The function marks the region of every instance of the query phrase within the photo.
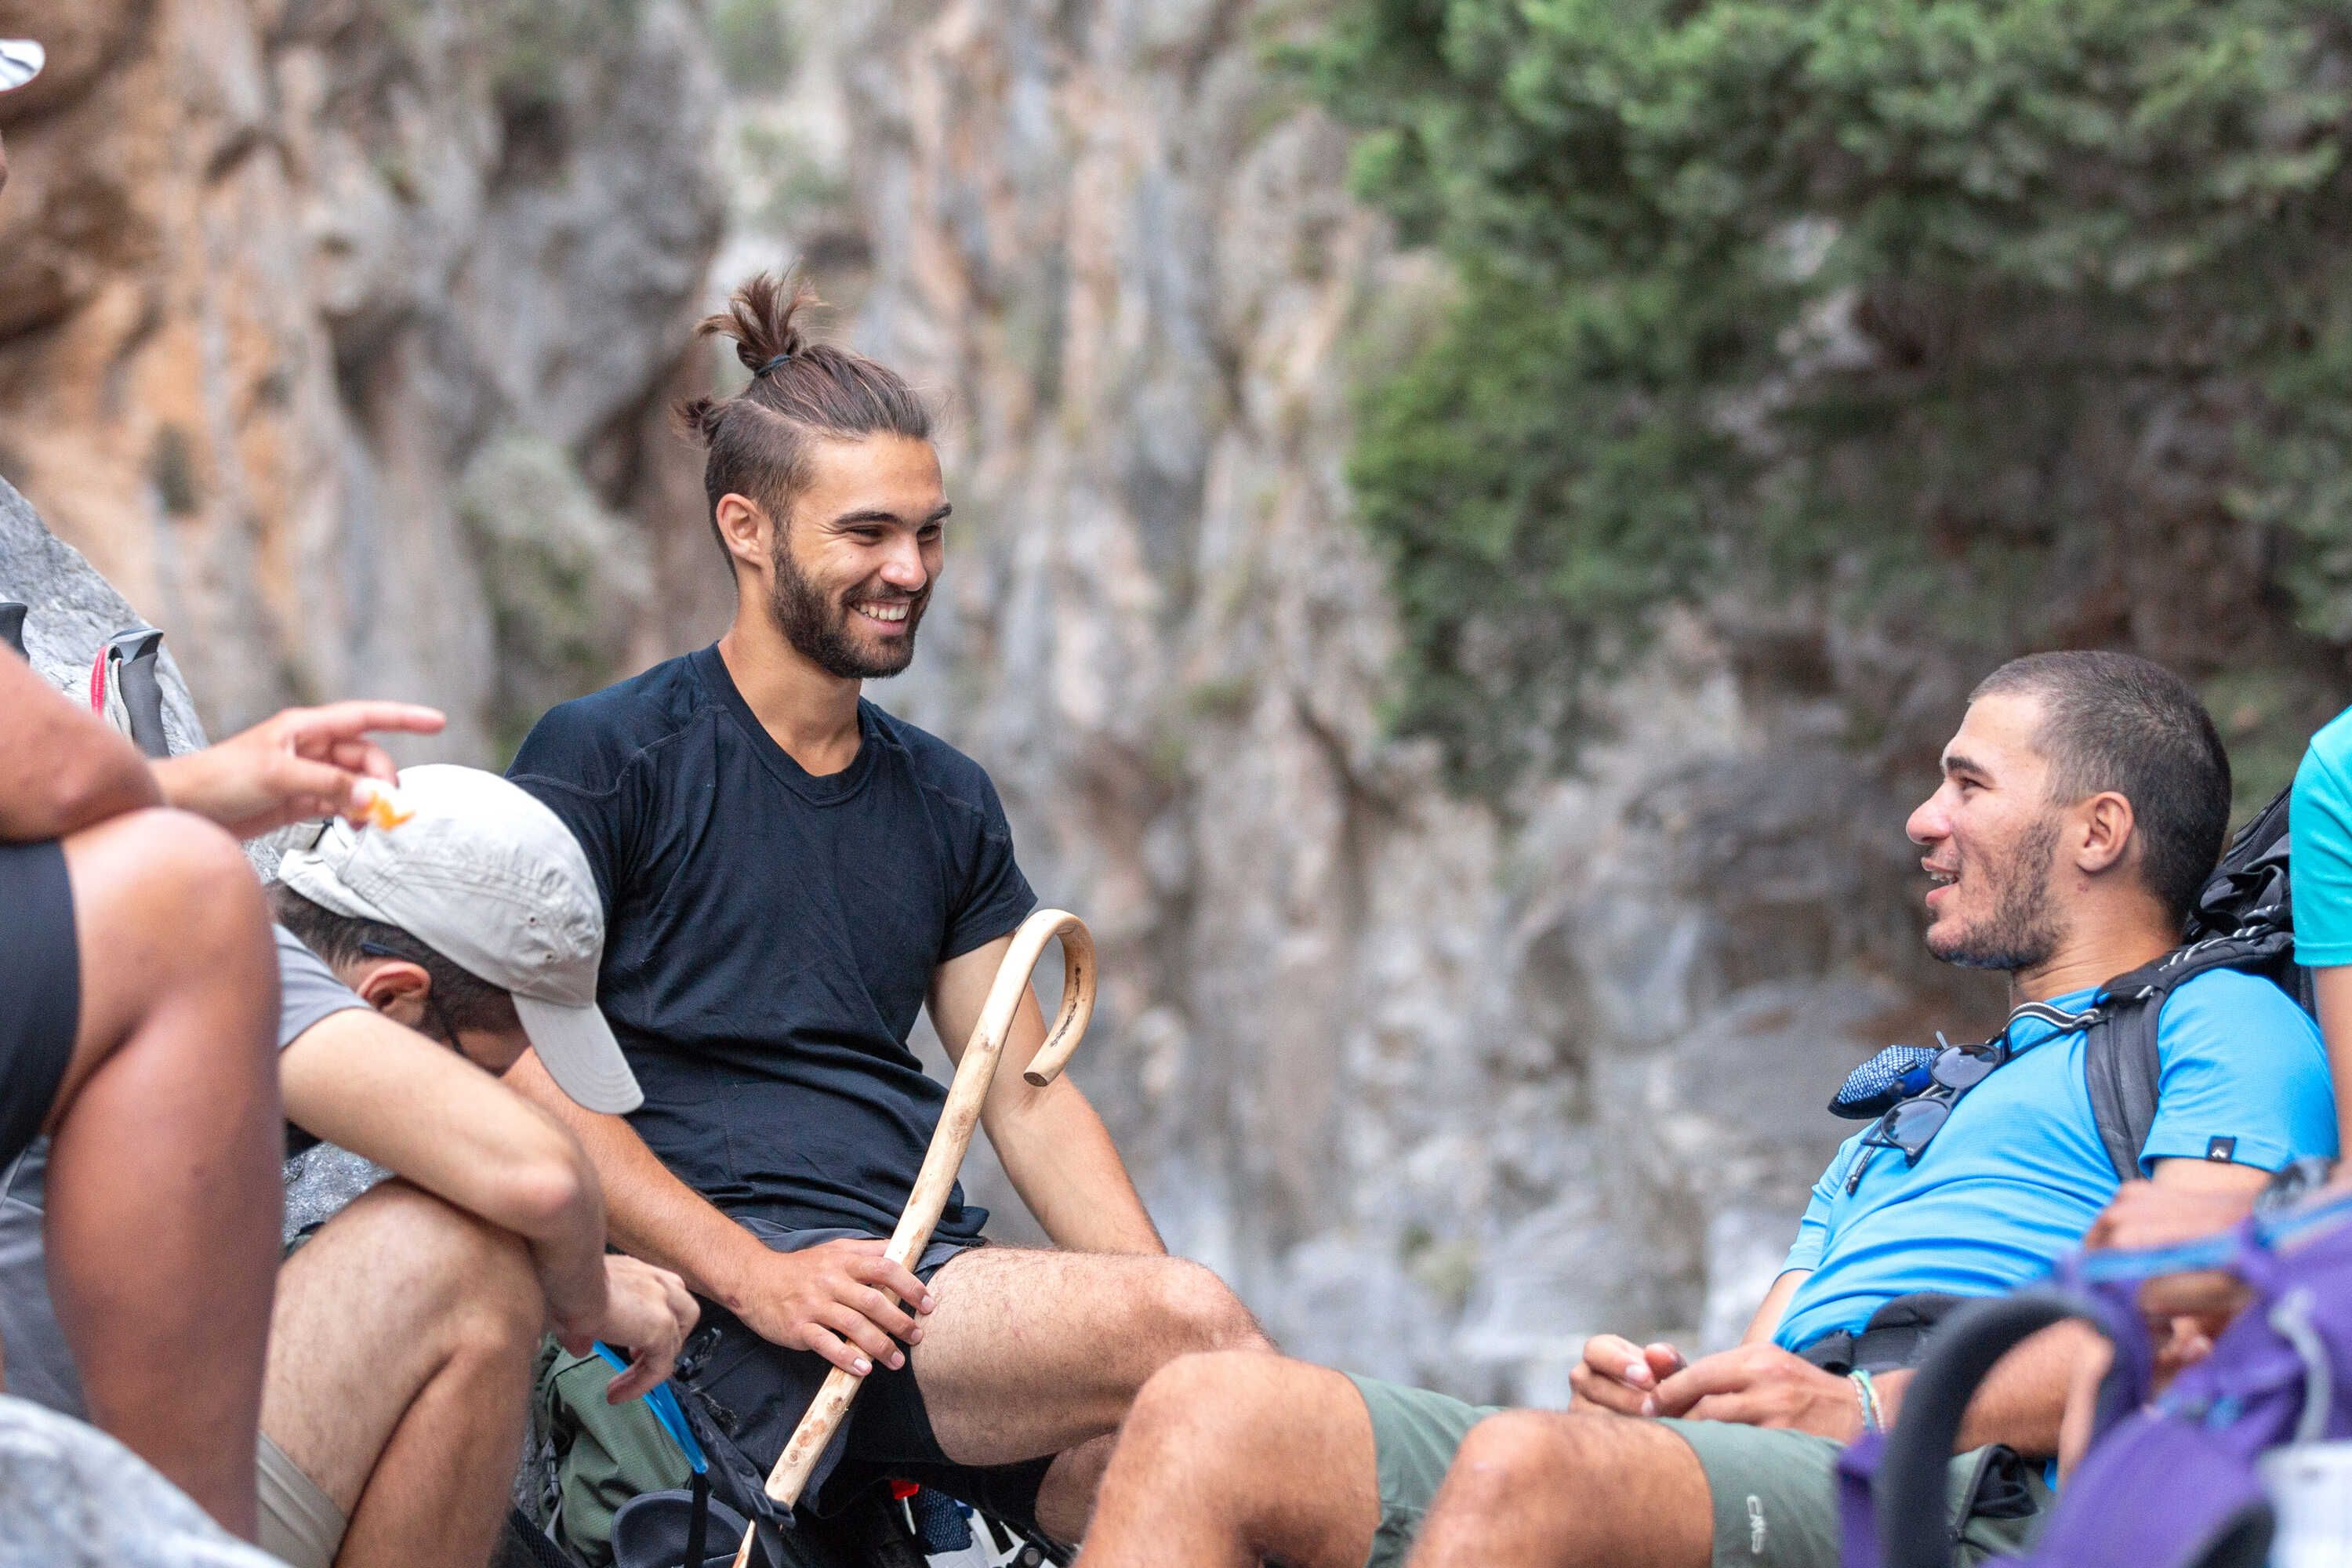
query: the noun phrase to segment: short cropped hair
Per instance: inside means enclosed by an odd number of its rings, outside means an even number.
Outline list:
[[[2146,885],[2177,921],[2184,923],[2219,858],[2228,829],[2232,788],[2229,758],[2210,714],[2189,684],[2171,670],[2146,658],[2113,651],[2058,651],[2022,657],[1999,668],[1977,686],[1969,700],[1998,695],[2032,696],[2042,704],[2037,744],[2049,763],[2052,800],[2067,805],[2105,790],[2121,794],[2133,806]]]
[[[341,914],[312,901],[281,882],[269,886],[276,920],[330,966],[338,967],[385,953],[369,953],[369,945],[423,967],[431,980],[431,996],[437,1013],[451,1029],[494,1029],[510,1022],[505,990],[472,973],[398,926]]]

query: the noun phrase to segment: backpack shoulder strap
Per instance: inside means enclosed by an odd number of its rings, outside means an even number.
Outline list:
[[[2284,930],[2263,930],[2234,936],[2212,938],[2178,948],[2153,963],[2109,981],[2103,988],[2093,1020],[2085,1026],[2084,1072],[2097,1131],[2119,1181],[2137,1179],[2140,1154],[2152,1130],[2158,1101],[2161,1064],[2158,1044],[2161,1008],[2168,994],[2182,983],[2212,969],[2229,968],[2260,971],[2271,969],[2292,946],[2292,935]]]
[[[2161,1072],[2157,1034],[2160,1005],[2120,1000],[2101,1013],[2085,1030],[2084,1073],[2098,1134],[2120,1183],[2137,1177],[2139,1153],[2153,1129]]]

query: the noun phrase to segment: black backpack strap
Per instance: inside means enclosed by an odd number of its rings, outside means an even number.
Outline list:
[[[2085,1029],[2084,1071],[2098,1135],[2120,1183],[2137,1177],[2139,1155],[2154,1125],[2160,1074],[2158,1037],[2158,1005],[2129,1005],[2102,1015]]]
[[[2188,979],[2217,968],[2273,971],[2292,950],[2292,932],[2273,927],[2191,943],[2107,983],[2085,1030],[2084,1073],[2098,1133],[2119,1181],[2135,1180],[2158,1109],[2161,1068],[2158,1041],[2161,1007],[2172,990]]]

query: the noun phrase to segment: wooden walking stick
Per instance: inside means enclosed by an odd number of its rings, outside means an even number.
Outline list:
[[[934,1135],[886,1253],[889,1260],[912,1271],[928,1245],[979,1121],[1006,1037],[1046,942],[1059,936],[1065,963],[1065,984],[1057,1016],[1023,1077],[1040,1088],[1057,1077],[1082,1037],[1092,1013],[1096,986],[1095,948],[1088,930],[1076,916],[1055,909],[1035,911],[1020,926],[992,983],[980,1018],[957,1066]],[[864,1380],[836,1366],[829,1373],[782,1452],[764,1489],[786,1511],[796,1504],[821,1454],[845,1418]],[[746,1568],[757,1531],[746,1530],[732,1568]]]

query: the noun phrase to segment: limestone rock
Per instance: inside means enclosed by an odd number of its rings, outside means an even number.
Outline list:
[[[0,1533],[0,1568],[283,1568],[275,1559],[233,1538],[144,1461],[95,1429],[20,1399],[0,1395],[0,1515],[8,1524]]]
[[[509,641],[503,565],[458,516],[457,476],[500,441],[532,440],[564,465],[564,482],[643,539],[591,559],[572,595],[596,603],[614,636],[593,645],[603,679],[636,654],[673,651],[703,627],[656,610],[641,582],[656,518],[698,538],[700,520],[649,502],[693,456],[659,420],[719,231],[718,176],[710,143],[718,86],[698,0],[543,0],[485,6],[460,0],[0,0],[0,33],[47,41],[52,68],[0,104],[13,174],[0,203],[0,468],[171,637],[216,730],[238,729],[290,700],[386,694],[443,704],[453,722],[434,754],[487,763],[540,691],[499,678],[536,673],[545,647]]]

